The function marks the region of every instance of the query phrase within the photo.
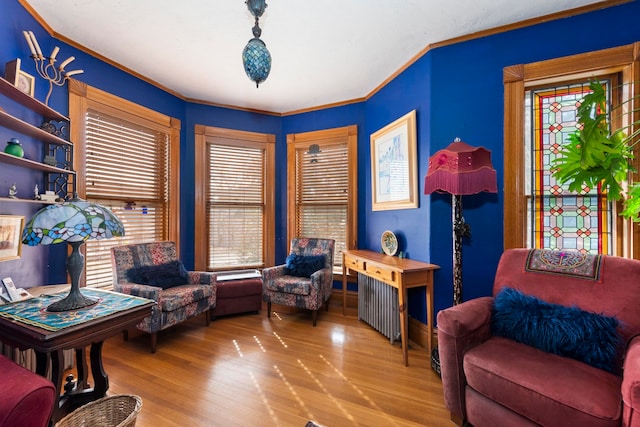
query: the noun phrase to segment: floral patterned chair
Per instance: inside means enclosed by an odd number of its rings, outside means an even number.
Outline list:
[[[216,273],[204,272],[186,271],[178,259],[174,242],[164,241],[160,242],[126,245],[112,248],[111,252],[113,271],[113,291],[146,298],[156,301],[152,310],[152,314],[144,319],[136,328],[151,334],[151,350],[154,354],[156,350],[158,332],[204,312],[207,326],[210,322],[210,309],[216,306]]]
[[[316,326],[318,310],[326,303],[331,296],[333,284],[333,265],[335,240],[331,239],[311,238],[295,238],[291,241],[289,254],[286,264],[263,269],[263,299],[267,304],[267,314],[270,318],[272,303],[298,308],[312,310],[313,326]]]

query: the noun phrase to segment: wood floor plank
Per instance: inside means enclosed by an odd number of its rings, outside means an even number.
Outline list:
[[[340,307],[332,307],[331,311],[319,313],[317,327],[312,327],[310,314],[306,312],[274,312],[269,320],[265,313],[220,317],[206,327],[201,316],[159,333],[157,354],[150,354],[149,335],[131,331],[128,342],[116,336],[105,342],[103,352],[105,370],[109,377],[109,394],[136,394],[143,398],[143,407],[137,421],[137,427],[166,426],[303,426],[310,419],[327,426],[389,426],[406,427],[425,426],[436,427],[452,425],[443,402],[441,379],[431,370],[428,351],[415,345],[410,346],[408,368],[403,365],[400,343],[391,344],[387,338],[353,316],[342,316]]]

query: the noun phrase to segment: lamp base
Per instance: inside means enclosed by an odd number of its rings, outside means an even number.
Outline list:
[[[46,310],[50,312],[61,312],[79,309],[93,305],[97,303],[99,299],[90,298],[85,296],[78,292],[77,293],[71,292],[66,297],[49,305]]]
[[[438,346],[437,348],[437,346],[432,349],[431,354],[431,365],[432,369],[437,375],[441,377],[441,369]]]

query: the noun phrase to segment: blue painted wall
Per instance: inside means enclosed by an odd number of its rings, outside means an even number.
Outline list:
[[[76,55],[75,67],[85,69],[85,74],[78,76],[81,81],[181,120],[181,243],[185,265],[193,266],[194,174],[194,125],[198,124],[276,134],[277,190],[276,262],[284,260],[288,245],[286,241],[286,135],[355,124],[358,128],[359,223],[358,228],[359,248],[379,250],[381,233],[388,229],[395,231],[410,258],[439,264],[441,268],[436,274],[435,311],[452,305],[452,265],[451,204],[449,195],[423,195],[428,156],[459,138],[473,146],[484,146],[492,151],[493,164],[498,173],[498,194],[485,194],[463,197],[464,218],[472,226],[472,238],[463,242],[464,300],[490,294],[493,274],[502,249],[503,233],[503,102],[502,69],[506,66],[563,56],[627,44],[640,40],[640,27],[636,24],[640,11],[640,3],[634,1],[623,5],[431,50],[364,102],[282,117],[188,103],[49,36],[16,0],[1,0],[3,13],[0,17],[0,65],[17,57],[23,58],[25,71],[35,74],[21,30],[33,30],[46,54],[57,44],[61,49],[60,56]],[[417,115],[419,208],[377,212],[371,210],[371,185],[369,135],[415,108]],[[17,284],[26,287],[65,281],[63,262],[64,252],[61,248],[24,248],[21,260],[0,262],[0,277],[12,276]],[[0,164],[0,194],[5,194],[13,180],[30,184],[19,188],[21,194],[32,192],[33,184],[41,177],[36,173]],[[409,314],[422,322],[426,321],[424,290],[416,289],[410,293]],[[0,214],[32,215],[38,205],[1,202]],[[63,112],[68,111],[66,91],[56,87],[50,105]],[[36,97],[43,100],[47,89],[42,79],[36,78]],[[37,142],[24,140],[25,150],[37,157]],[[0,128],[0,144],[12,135]],[[593,25],[604,25],[604,29],[585,34]],[[17,111],[28,118],[28,111]]]
[[[472,237],[463,244],[463,300],[490,294],[496,265],[503,248],[503,204],[504,172],[503,145],[503,96],[502,69],[507,66],[532,62],[629,44],[640,40],[640,28],[637,24],[637,18],[640,14],[640,2],[632,2],[620,6],[525,28],[432,50],[428,54],[432,64],[430,77],[432,90],[430,99],[431,111],[430,142],[428,152],[432,153],[446,146],[457,136],[473,146],[483,146],[492,151],[493,164],[498,173],[498,194],[484,194],[463,197],[464,218],[472,226]],[[452,305],[452,271],[451,204],[448,198],[436,195],[431,197],[430,245],[432,262],[443,266],[436,276],[436,309]],[[421,157],[423,163],[427,157]]]

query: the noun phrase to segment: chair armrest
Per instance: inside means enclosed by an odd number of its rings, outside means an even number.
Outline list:
[[[314,285],[318,287],[322,284],[326,282],[328,277],[330,277],[332,281],[333,277],[333,273],[331,268],[323,268],[325,269],[318,270],[311,275],[310,277],[312,285]]]
[[[284,275],[284,272],[286,265],[281,265],[271,267],[263,268],[262,273],[263,281],[272,280],[276,278]]]
[[[623,371],[623,379],[621,389],[623,404],[623,426],[631,426],[636,427],[640,426],[640,336],[635,336],[629,342],[626,352]]]
[[[159,301],[160,295],[162,288],[148,285],[145,285],[128,282],[121,282],[113,285],[113,291],[121,293],[141,297],[153,300],[157,302]]]
[[[487,340],[490,336],[490,323],[494,297],[480,297],[440,311],[437,316],[438,338],[438,347],[445,402],[448,409],[461,420],[466,419],[465,402],[465,395],[466,379],[463,369],[463,362],[464,354],[470,349]]]
[[[217,275],[215,272],[199,271],[188,271],[189,281],[190,284],[208,284],[212,285],[217,283]]]
[[[494,298],[492,297],[480,297],[440,311],[437,318],[438,329],[444,333],[453,337],[459,338],[473,335],[484,332],[483,327],[490,324]],[[482,342],[489,337],[488,333]]]

